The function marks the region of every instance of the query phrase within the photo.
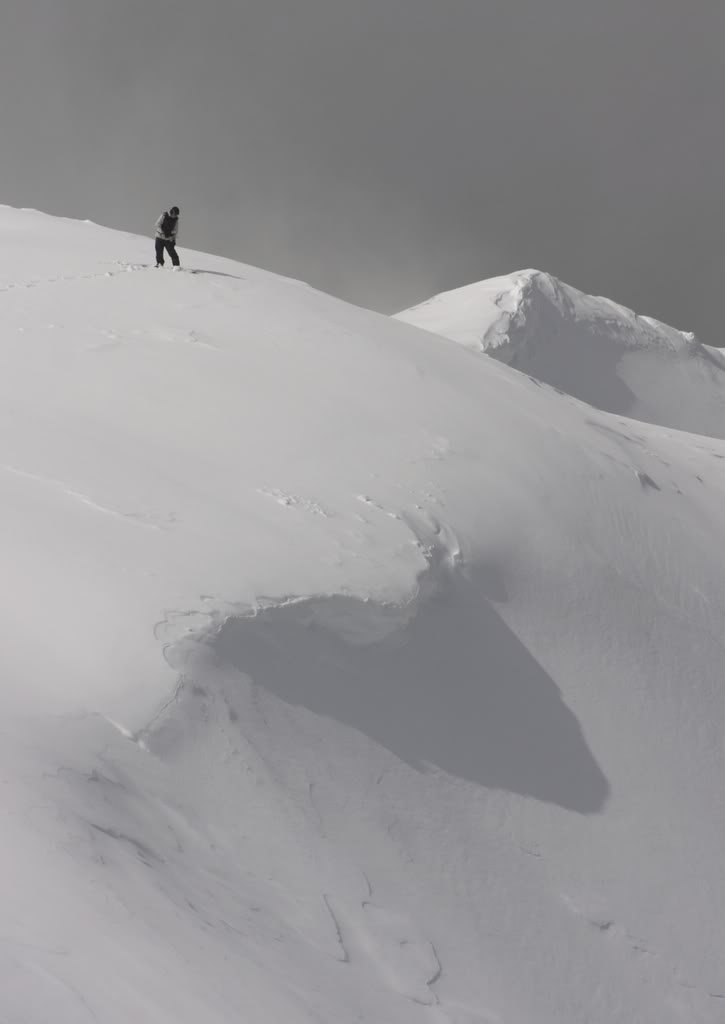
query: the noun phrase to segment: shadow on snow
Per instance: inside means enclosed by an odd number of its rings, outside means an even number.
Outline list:
[[[279,698],[357,729],[419,771],[431,764],[450,774],[489,788],[496,788],[557,805],[585,815],[602,809],[609,794],[609,784],[589,749],[578,720],[564,702],[558,686],[504,622],[487,596],[489,591],[480,577],[477,585],[460,580],[420,606],[412,622],[400,622],[402,610],[342,596],[307,600],[260,612],[254,617],[229,619],[215,639],[216,654]],[[375,631],[379,639],[368,642]]]

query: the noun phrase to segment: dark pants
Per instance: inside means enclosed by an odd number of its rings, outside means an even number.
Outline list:
[[[180,262],[179,257],[176,251],[174,240],[166,240],[157,237],[155,240],[156,260],[158,264],[164,265],[164,248],[167,251],[174,266],[179,266]]]

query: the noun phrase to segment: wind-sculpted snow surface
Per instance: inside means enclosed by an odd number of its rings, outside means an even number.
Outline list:
[[[696,338],[606,299],[587,295],[542,272],[526,270],[506,277],[494,278],[444,293],[398,315],[399,319],[453,339],[473,351],[483,352],[548,384],[601,409],[654,423],[725,438],[725,358],[720,351],[702,344]]]
[[[725,999],[724,823],[717,811],[725,766],[723,664],[725,620],[725,444],[609,414],[415,327],[350,306],[295,282],[204,254],[181,252],[193,275],[147,268],[150,240],[33,213],[0,208],[0,504],[3,836],[0,1018],[17,1024],[257,1022],[435,1024],[721,1024]],[[612,346],[624,346],[619,313],[612,313]]]
[[[476,578],[456,584],[426,603],[404,628],[385,636],[398,611],[349,597],[312,599],[225,622],[214,647],[219,656],[261,686],[288,702],[353,727],[418,771],[437,770],[485,786],[539,799],[585,814],[601,811],[608,793],[607,781],[590,752],[577,719],[564,702],[554,681],[508,628],[485,593],[485,587]],[[373,623],[379,615],[384,632],[382,639],[360,640]]]

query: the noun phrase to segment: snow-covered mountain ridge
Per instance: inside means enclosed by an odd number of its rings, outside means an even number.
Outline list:
[[[486,280],[443,293],[397,315],[399,319],[453,339],[471,350],[485,353],[601,409],[676,428],[725,438],[725,358],[719,350],[700,343],[697,338],[604,298],[589,296],[541,271],[529,270],[502,277]]]
[[[3,807],[0,1017],[14,1024],[238,1021],[338,1024],[347,1020],[409,1024],[666,1024],[722,1021],[725,824],[717,811],[725,762],[722,673],[725,626],[725,443],[609,414],[432,334],[233,261],[181,250],[195,274],[153,270],[151,239],[0,207],[0,647],[3,663],[0,777]]]

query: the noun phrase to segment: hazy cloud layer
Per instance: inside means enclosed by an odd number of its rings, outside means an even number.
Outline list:
[[[146,232],[164,205],[175,201],[183,207],[183,242],[298,276],[344,297],[385,310],[403,307],[446,287],[532,265],[720,342],[721,275],[723,270],[725,139],[723,131],[725,8],[719,0],[607,0],[256,0],[4,0],[0,14],[0,200]]]

